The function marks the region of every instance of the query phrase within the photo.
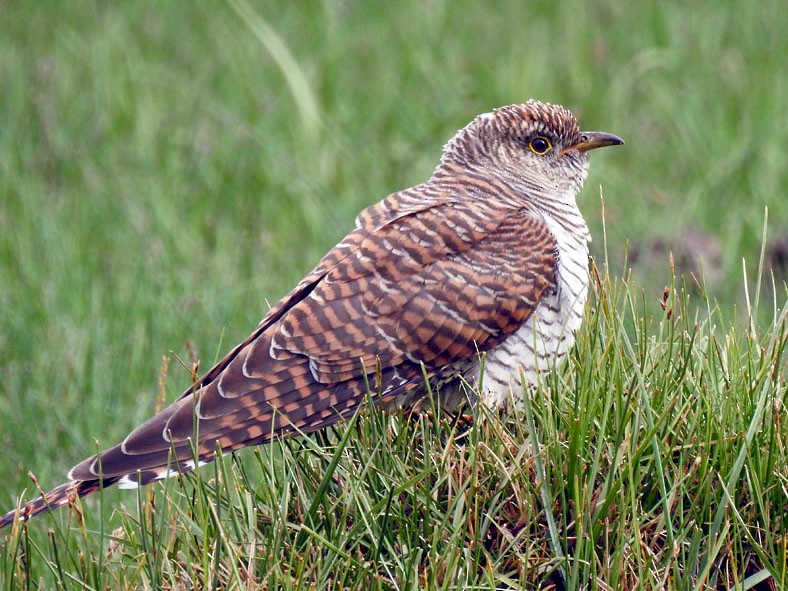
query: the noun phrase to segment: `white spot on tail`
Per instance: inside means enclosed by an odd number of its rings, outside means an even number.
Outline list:
[[[161,468],[153,471],[156,475],[147,482],[152,482],[164,480],[195,469],[203,466],[209,463],[208,461],[200,460],[196,464],[194,460],[188,460],[183,463],[181,468]],[[121,489],[135,489],[139,487],[139,479],[137,474],[125,475],[117,482],[117,487]]]
[[[136,475],[124,475],[117,483],[117,487],[120,489],[136,489],[139,485],[136,479]]]

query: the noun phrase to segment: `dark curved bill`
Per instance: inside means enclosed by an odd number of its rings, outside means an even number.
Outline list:
[[[602,147],[624,144],[624,140],[613,134],[605,132],[583,132],[581,136],[581,141],[571,148],[583,152]]]

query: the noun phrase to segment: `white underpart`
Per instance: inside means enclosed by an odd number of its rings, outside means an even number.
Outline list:
[[[552,217],[544,213],[544,219],[556,239],[559,255],[557,274],[558,286],[553,292],[544,295],[535,312],[522,327],[494,349],[487,352],[482,381],[482,397],[487,406],[496,407],[522,398],[521,371],[524,375],[526,383],[533,384],[538,381],[538,374],[551,369],[564,358],[574,343],[574,334],[580,327],[587,298],[589,281],[588,266],[588,244],[590,237],[587,226],[571,194],[563,199],[561,217],[564,224],[570,223],[573,228],[571,233]],[[478,382],[480,368],[476,367],[469,377]]]

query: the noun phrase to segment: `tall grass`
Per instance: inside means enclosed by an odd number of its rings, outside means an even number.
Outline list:
[[[772,326],[760,336],[721,323],[715,310],[700,314],[681,285],[669,291],[660,317],[645,317],[642,290],[602,273],[569,364],[526,393],[525,405],[503,415],[469,407],[471,424],[456,416],[390,416],[371,407],[322,436],[290,440],[223,459],[200,471],[139,492],[98,523],[83,516],[94,513],[102,499],[85,501],[76,508],[16,528],[4,544],[0,572],[9,586],[41,581],[54,588],[219,588],[476,589],[502,588],[639,589],[782,589],[788,580],[785,531],[787,473],[785,356],[787,308],[781,309]]]

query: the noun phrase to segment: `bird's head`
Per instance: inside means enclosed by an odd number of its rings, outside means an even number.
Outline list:
[[[532,189],[543,189],[551,193],[575,195],[586,178],[588,166],[588,151],[600,147],[624,144],[622,139],[610,133],[582,131],[572,113],[561,106],[531,100],[523,104],[509,105],[479,116],[456,134],[445,146],[441,166],[456,164],[466,168],[480,168],[491,174],[522,184]]]

